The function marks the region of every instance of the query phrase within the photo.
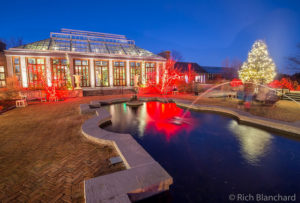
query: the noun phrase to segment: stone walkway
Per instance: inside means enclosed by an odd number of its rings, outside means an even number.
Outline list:
[[[110,167],[109,158],[119,155],[112,147],[100,144],[96,144],[87,140],[80,132],[81,124],[90,116],[83,116],[79,115],[79,104],[89,102],[91,98],[78,98],[76,99],[70,99],[64,102],[52,103],[40,103],[32,104],[25,108],[15,109],[0,116],[0,202],[84,202],[84,180],[114,172],[119,171],[125,168],[123,164],[118,164]]]
[[[102,162],[98,159],[99,153],[95,147],[91,147],[90,144],[83,144],[83,145],[79,153],[75,151],[68,154],[62,153],[65,158],[57,159],[57,164],[47,164],[42,159],[30,164],[36,165],[33,169],[31,166],[24,166],[22,162],[14,166],[27,172],[26,177],[19,180],[18,174],[12,175],[9,177],[1,177],[0,191],[1,189],[0,198],[2,202],[28,202],[26,201],[35,202],[72,202],[76,201],[83,202],[83,180],[102,174],[101,168],[109,163]],[[6,169],[1,167],[0,172],[1,176],[4,174]]]

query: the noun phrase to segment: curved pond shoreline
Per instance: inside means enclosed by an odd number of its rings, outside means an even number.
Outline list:
[[[90,113],[96,113],[96,116],[84,122],[82,126],[82,134],[92,141],[104,144],[108,144],[114,146],[122,158],[127,169],[122,171],[86,180],[84,183],[85,198],[86,202],[111,201],[130,202],[130,200],[140,200],[161,192],[168,190],[173,181],[171,176],[144,150],[134,139],[130,134],[122,134],[110,132],[99,128],[100,125],[110,120],[111,116],[109,112],[102,108],[91,109],[89,104],[80,104],[80,110],[81,114]],[[179,107],[188,108],[198,111],[205,111],[229,115],[235,118],[241,123],[282,133],[286,135],[292,135],[300,138],[300,124],[291,123],[254,116],[249,113],[230,108],[215,106],[197,104],[190,106],[191,101],[180,99],[172,99]],[[92,106],[101,103],[110,104],[126,102],[130,99],[119,98],[121,99],[98,100],[91,102]],[[166,99],[155,97],[141,97],[140,100],[145,101],[155,101],[166,102]]]
[[[191,102],[186,100],[174,99],[174,100],[179,107],[188,108],[198,111],[204,111],[209,112],[218,113],[231,116],[238,120],[240,122],[239,123],[248,125],[279,133],[285,135],[300,138],[300,123],[298,122],[288,122],[280,121],[252,115],[250,113],[231,108],[209,105],[203,105],[195,104],[191,105]]]

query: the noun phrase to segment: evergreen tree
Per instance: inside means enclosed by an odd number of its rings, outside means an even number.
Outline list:
[[[251,51],[249,52],[247,61],[244,62],[239,73],[239,78],[244,82],[250,82],[262,84],[267,84],[273,81],[276,75],[276,70],[275,72],[276,67],[272,59],[269,55],[268,48],[267,50],[267,45],[261,40],[257,40],[253,45]]]

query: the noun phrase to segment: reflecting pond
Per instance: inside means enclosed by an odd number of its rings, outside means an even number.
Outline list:
[[[102,127],[107,130],[124,133],[129,133],[151,154],[153,158],[161,164],[173,178],[174,182],[168,194],[148,201],[157,202],[228,202],[228,194],[261,194],[270,195],[274,194],[289,195],[297,194],[300,199],[300,141],[288,138],[256,128],[239,124],[235,119],[217,114],[190,111],[186,115],[181,126],[172,123],[173,117],[180,117],[185,110],[177,107],[175,103],[148,102],[137,108],[128,107],[125,103],[111,105],[106,107],[112,114],[112,124]]]

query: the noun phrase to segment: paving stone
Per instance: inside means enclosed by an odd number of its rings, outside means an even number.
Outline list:
[[[115,157],[113,157],[109,159],[111,164],[113,165],[119,163],[123,162],[122,158],[119,156]]]

